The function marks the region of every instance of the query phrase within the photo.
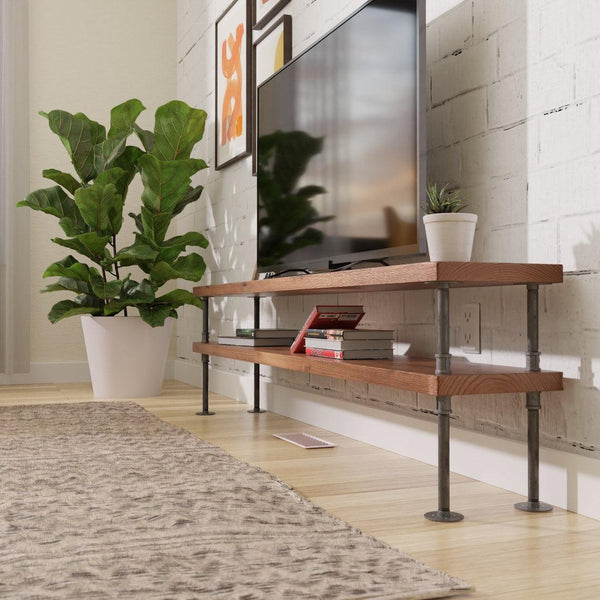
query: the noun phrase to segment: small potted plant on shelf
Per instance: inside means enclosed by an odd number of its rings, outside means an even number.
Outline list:
[[[430,260],[434,262],[449,261],[470,262],[477,219],[476,214],[460,212],[467,206],[462,192],[459,188],[449,189],[448,183],[439,190],[435,183],[427,183],[425,214],[423,220],[425,228]]]
[[[131,99],[111,109],[109,129],[80,113],[73,114],[60,110],[42,113],[68,152],[75,175],[48,168],[42,175],[59,185],[33,191],[19,205],[57,217],[65,237],[52,238],[53,242],[82,256],[82,261],[70,254],[47,268],[42,277],[59,277],[41,292],[66,291],[76,294],[74,299],[62,299],[51,308],[48,317],[52,323],[80,314],[95,397],[135,397],[160,395],[173,320],[177,309],[186,304],[202,307],[201,300],[186,289],[173,289],[163,294],[159,289],[172,280],[181,279],[198,282],[205,271],[205,262],[197,252],[186,252],[188,247],[208,247],[207,239],[197,231],[166,237],[171,220],[202,195],[203,186],[191,186],[191,176],[208,166],[204,160],[190,157],[195,145],[203,136],[207,113],[179,101],[172,101],[158,108],[155,115],[154,132],[146,131],[136,124],[136,119],[145,108],[139,100]],[[130,184],[139,173],[143,186],[138,210],[129,213],[137,230],[132,244],[124,245],[117,240],[124,221],[123,211]],[[135,133],[141,145],[128,145],[128,138]]]

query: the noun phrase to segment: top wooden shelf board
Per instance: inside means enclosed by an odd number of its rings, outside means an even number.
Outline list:
[[[561,283],[563,279],[563,269],[561,264],[492,263],[459,262],[422,262],[407,264],[296,276],[194,287],[194,295],[200,297],[233,296],[264,296],[366,292],[406,290],[434,289],[437,283],[447,282],[452,287],[471,287]]]

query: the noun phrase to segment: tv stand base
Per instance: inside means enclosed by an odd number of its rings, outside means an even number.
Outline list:
[[[459,513],[451,511],[446,511],[438,510],[436,511],[431,511],[424,514],[425,518],[431,521],[440,522],[456,522],[460,521],[464,519],[463,515]]]

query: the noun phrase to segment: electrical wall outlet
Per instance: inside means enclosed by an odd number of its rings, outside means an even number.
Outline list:
[[[470,353],[481,354],[481,348],[480,315],[480,304],[465,304],[462,308],[459,331],[459,341],[462,351],[466,353]]]

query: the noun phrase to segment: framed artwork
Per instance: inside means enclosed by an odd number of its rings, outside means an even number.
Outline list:
[[[292,56],[292,16],[284,15],[253,43],[253,70],[253,91],[254,95],[253,112],[253,131],[256,132],[256,116],[257,104],[256,100],[257,86],[267,79],[291,60]],[[256,175],[256,161],[257,155],[256,140],[254,140],[252,173]]]
[[[283,15],[263,34],[256,40],[253,46],[253,64],[254,86],[258,86],[265,80],[290,61],[292,56],[292,17],[289,15]]]
[[[250,25],[253,0],[234,0],[216,21],[216,72],[215,95],[216,100],[215,121],[215,169],[221,169],[251,153],[251,118],[252,91],[250,86],[251,56],[252,43],[249,29]]]
[[[284,6],[290,2],[290,0],[253,0],[254,4],[254,22],[253,29],[258,30],[262,29]]]

